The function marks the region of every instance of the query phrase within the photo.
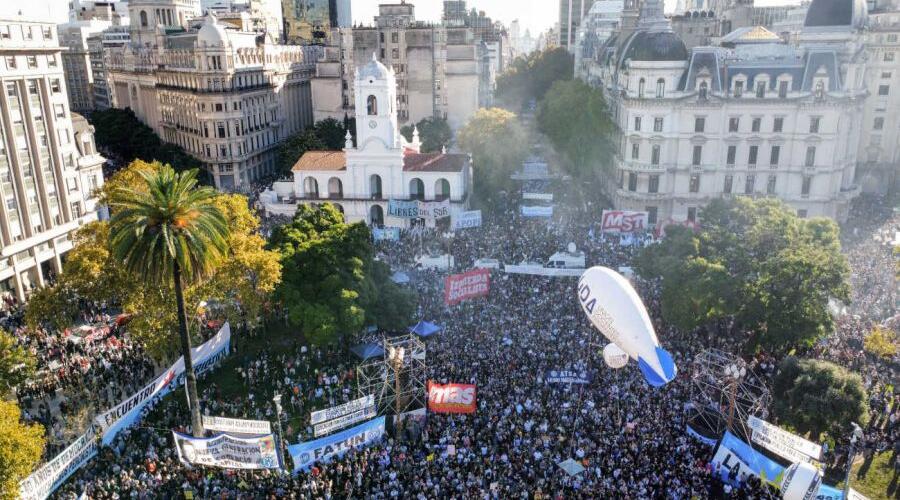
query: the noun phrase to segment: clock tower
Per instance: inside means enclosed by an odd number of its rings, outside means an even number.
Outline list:
[[[357,150],[368,149],[371,145],[379,143],[387,150],[400,149],[401,145],[396,112],[396,78],[393,70],[380,63],[373,52],[372,60],[361,68],[357,69],[355,84],[355,102],[357,141]]]

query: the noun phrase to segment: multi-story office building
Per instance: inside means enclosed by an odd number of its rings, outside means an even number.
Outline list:
[[[93,81],[93,103],[94,109],[103,110],[111,107],[111,97],[106,67],[105,50],[115,50],[120,49],[130,41],[129,27],[125,26],[118,26],[108,28],[102,32],[93,34],[87,38],[88,53]]]
[[[416,21],[412,3],[380,4],[375,26],[334,30],[323,55],[316,67],[316,76],[312,83],[315,120],[331,117],[340,119],[354,115],[354,69],[369,63],[374,53],[378,60],[394,70],[398,83],[396,109],[401,123],[414,123],[424,118],[433,116],[446,118],[453,128],[459,128],[478,108],[482,92],[490,91],[479,78],[485,61],[479,55],[480,44],[472,28],[428,24]]]
[[[352,26],[351,5],[351,0],[282,0],[282,4],[285,40],[289,43],[297,44],[304,43],[319,43],[324,42],[332,30],[338,28],[348,28]]]
[[[24,301],[31,290],[44,285],[49,277],[61,270],[61,258],[72,246],[71,234],[81,225],[97,218],[95,190],[102,185],[102,166],[104,159],[96,152],[91,128],[82,117],[70,113],[58,36],[54,23],[0,19],[0,198],[0,284],[0,291]]]
[[[128,25],[127,12],[127,1],[123,0],[72,0],[70,3],[71,7],[70,14],[70,21],[107,21],[116,26],[124,25]]]
[[[66,79],[71,109],[78,111],[89,111],[95,109],[94,91],[95,79],[93,62],[96,61],[96,52],[92,62],[91,49],[88,41],[89,37],[99,35],[105,30],[112,26],[110,21],[94,19],[89,21],[74,21],[58,26],[59,40],[61,45],[68,49],[62,54],[64,72]]]
[[[598,76],[592,76],[589,72],[597,67],[594,57],[598,49],[615,33],[620,29],[624,4],[623,0],[599,0],[594,3],[589,12],[584,18],[578,32],[574,55],[575,77],[585,81],[596,80]]]
[[[848,214],[849,202],[860,191],[854,182],[863,103],[865,99],[864,64],[858,36],[866,15],[863,0],[815,0],[811,5],[798,46],[788,46],[774,34],[760,27],[731,38],[727,47],[699,47],[689,51],[664,17],[660,0],[644,0],[636,29],[618,33],[601,49],[602,77],[597,83],[605,91],[620,132],[619,149],[615,159],[617,173],[610,187],[616,207],[649,212],[651,222],[667,220],[696,221],[699,209],[714,198],[737,195],[778,197],[797,209],[800,216],[826,216],[842,221]],[[840,2],[840,16],[828,14],[834,1]]]
[[[239,30],[219,22],[211,12],[196,24],[191,21],[196,11],[188,0],[131,0],[131,42],[118,50],[109,50],[107,68],[113,105],[118,108],[130,108],[165,141],[181,146],[208,170],[220,190],[248,190],[251,183],[273,172],[276,166],[276,149],[281,141],[312,124],[310,81],[319,47],[278,45],[266,34]]]
[[[268,34],[276,41],[283,41],[283,13],[281,0],[201,0],[201,7],[204,13],[211,11],[216,14],[221,22],[226,23],[237,24],[240,29]]]
[[[595,0],[559,0],[559,20],[558,45],[573,50],[577,39],[577,34],[583,18],[587,15]]]

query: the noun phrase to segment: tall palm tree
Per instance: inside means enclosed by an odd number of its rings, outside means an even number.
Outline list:
[[[193,170],[177,173],[167,164],[157,170],[141,172],[142,180],[135,185],[116,189],[110,202],[113,213],[110,223],[110,244],[113,255],[131,272],[149,282],[161,285],[173,284],[176,296],[178,324],[185,369],[193,432],[196,437],[201,437],[203,432],[199,408],[195,374],[191,357],[191,343],[188,331],[183,291],[186,282],[192,282],[210,274],[216,264],[227,252],[229,230],[223,215],[213,202],[216,192],[210,188],[197,186],[197,171]]]

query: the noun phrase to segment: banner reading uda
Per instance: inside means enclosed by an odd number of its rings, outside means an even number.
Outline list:
[[[276,469],[280,468],[275,441],[272,434],[245,438],[225,434],[221,434],[208,438],[198,438],[172,431],[179,459],[184,463],[232,469]]]
[[[378,440],[383,436],[385,428],[385,418],[382,416],[338,433],[312,441],[291,445],[286,448],[291,456],[294,463],[294,471],[307,470],[316,462],[325,462],[334,457],[341,457],[347,450],[366,446]]]
[[[465,300],[472,298],[484,296],[489,293],[490,279],[490,270],[479,268],[460,274],[449,275],[445,280],[445,294],[444,299],[446,305],[453,305]]]
[[[601,222],[601,231],[605,232],[626,233],[641,231],[647,229],[649,212],[641,211],[613,210],[603,210]]]
[[[476,398],[476,386],[471,384],[463,384],[451,383],[443,385],[428,381],[427,385],[428,399],[428,408],[435,413],[474,413],[477,407]]]

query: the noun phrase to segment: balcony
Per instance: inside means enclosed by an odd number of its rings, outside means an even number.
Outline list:
[[[408,201],[441,202],[449,198],[443,195],[434,196],[430,198],[424,198],[408,196],[397,196],[385,197],[383,193],[376,193],[372,194],[364,193],[331,193],[327,194],[313,193],[303,193],[298,196],[279,196],[277,200],[281,203],[291,204],[299,202],[326,202],[330,201],[339,202],[369,202],[373,201],[382,202],[386,202],[390,199],[401,201]],[[461,197],[449,197],[451,203],[464,203],[468,197],[467,194]]]

